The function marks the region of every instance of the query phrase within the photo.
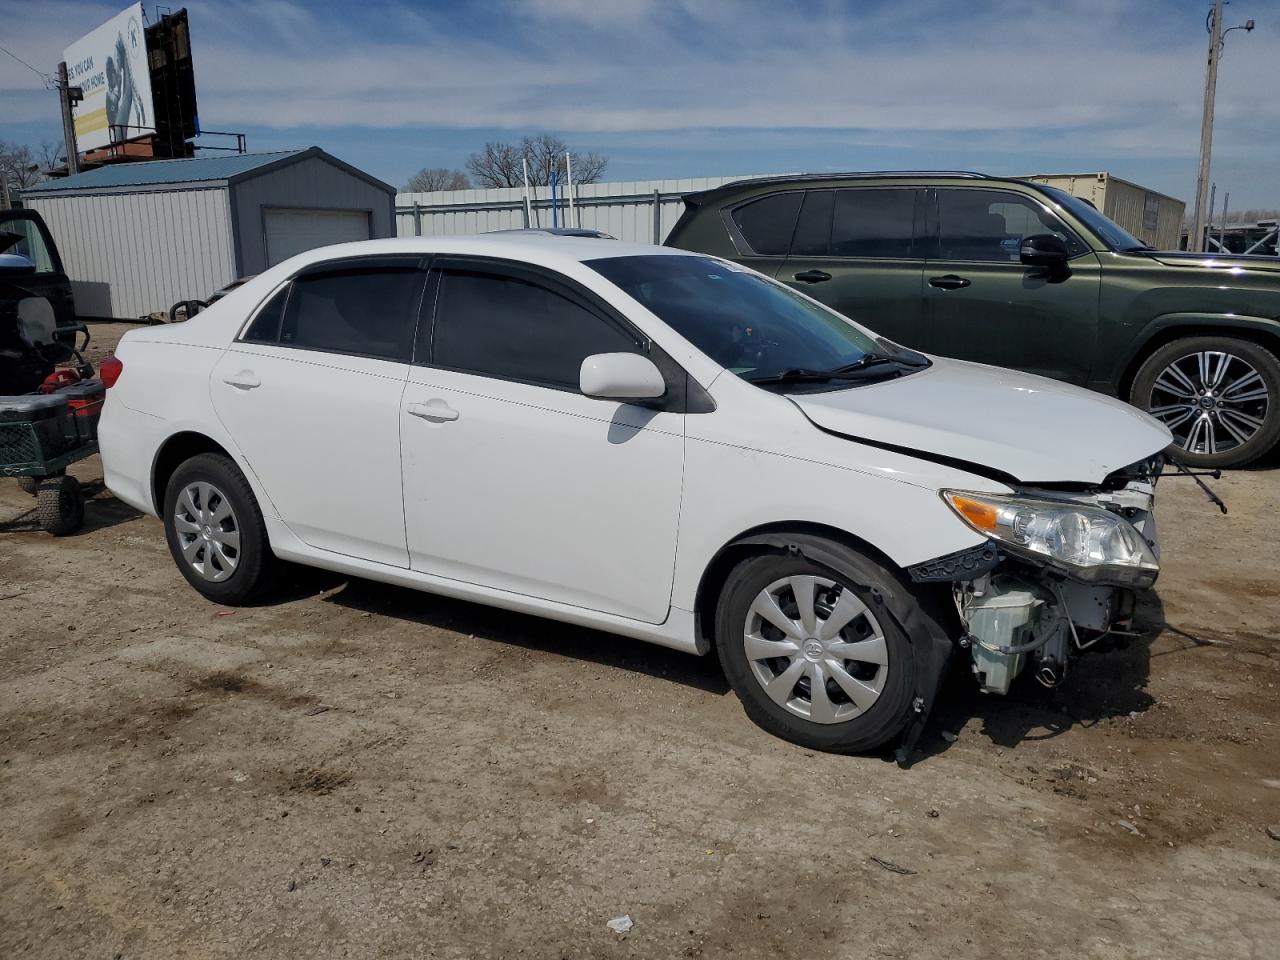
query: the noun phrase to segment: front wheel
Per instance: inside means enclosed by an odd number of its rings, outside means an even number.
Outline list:
[[[1174,341],[1155,351],[1138,370],[1131,393],[1131,402],[1160,420],[1173,434],[1173,454],[1188,465],[1203,467],[1241,467],[1267,454],[1280,440],[1280,362],[1273,353],[1258,343],[1229,336],[1199,336]]]
[[[247,480],[232,460],[220,454],[206,453],[189,458],[174,471],[166,489],[163,517],[168,547],[186,581],[209,600],[228,605],[244,604],[268,588],[273,580],[277,562],[270,549],[262,514]]]
[[[876,567],[868,585],[856,585],[831,569],[802,556],[772,554],[745,559],[732,573],[718,605],[716,621],[717,650],[724,672],[749,717],[763,729],[795,744],[830,752],[848,753],[872,750],[899,736],[909,721],[913,666],[910,642],[880,599],[897,588],[891,574]]]

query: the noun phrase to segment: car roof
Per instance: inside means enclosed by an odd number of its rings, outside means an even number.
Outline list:
[[[659,246],[592,237],[566,236],[531,231],[472,235],[393,238],[339,244],[316,248],[287,261],[292,270],[315,264],[354,257],[417,254],[446,254],[510,259],[553,268],[594,260],[627,256],[698,256],[688,251]]]
[[[709,200],[732,196],[736,193],[771,186],[808,185],[819,183],[848,181],[901,179],[908,180],[958,180],[977,181],[1007,179],[994,177],[978,172],[959,170],[900,170],[893,171],[836,172],[793,174],[759,177],[737,180],[704,190],[684,194],[682,199],[694,205],[699,205]]]

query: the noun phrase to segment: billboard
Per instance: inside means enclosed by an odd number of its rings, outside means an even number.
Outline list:
[[[78,150],[82,152],[105,146],[112,142],[154,133],[153,100],[141,2],[132,5],[63,51],[70,85],[82,87],[84,100],[72,107]]]

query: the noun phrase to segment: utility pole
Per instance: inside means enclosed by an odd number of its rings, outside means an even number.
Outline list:
[[[1201,252],[1206,248],[1206,231],[1205,214],[1210,186],[1209,180],[1214,111],[1218,65],[1222,48],[1221,37],[1221,20],[1223,0],[1215,0],[1209,27],[1210,34],[1204,96],[1199,165],[1192,231],[1188,238],[1188,251]]]
[[[80,173],[72,112],[72,102],[78,103],[82,98],[81,87],[70,88],[66,63],[61,61],[58,68],[58,88],[61,105],[63,128],[67,161],[68,175],[73,176]]]
[[[1188,237],[1188,251],[1203,252],[1207,246],[1206,210],[1210,185],[1209,179],[1217,76],[1225,35],[1233,30],[1253,31],[1256,22],[1250,18],[1246,23],[1223,30],[1222,25],[1223,0],[1215,0],[1207,24],[1210,39],[1206,72],[1199,166],[1192,230]]]

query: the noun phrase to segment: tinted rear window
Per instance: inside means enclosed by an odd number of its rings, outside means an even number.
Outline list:
[[[287,346],[405,361],[409,359],[420,301],[423,273],[414,266],[398,267],[380,267],[342,269],[302,276],[294,280],[280,331],[280,344]]]
[[[915,189],[850,189],[837,191],[831,233],[831,256],[861,258],[910,258],[913,254],[913,232]]]
[[[799,192],[789,192],[765,197],[736,208],[732,215],[735,223],[754,253],[765,256],[785,256],[789,250],[803,194]]]

